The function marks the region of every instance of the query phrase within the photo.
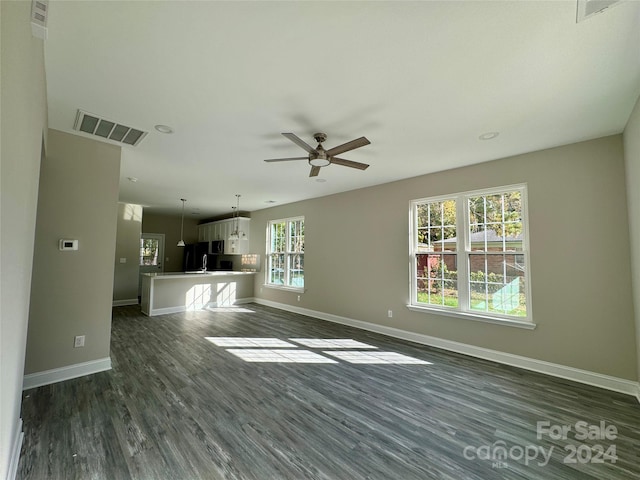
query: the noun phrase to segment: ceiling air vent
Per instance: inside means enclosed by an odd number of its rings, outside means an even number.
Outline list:
[[[577,15],[576,22],[578,23],[592,16],[602,12],[613,5],[620,2],[620,0],[577,0]]]
[[[32,0],[31,18],[32,35],[46,41],[48,34],[47,26],[48,6],[49,0]]]
[[[78,110],[73,129],[82,132],[116,142],[133,146],[137,146],[147,134],[147,132],[114,122],[80,110]]]

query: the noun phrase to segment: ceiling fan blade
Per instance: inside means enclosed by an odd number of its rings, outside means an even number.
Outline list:
[[[362,163],[334,157],[331,157],[330,160],[331,163],[358,169],[363,170],[367,169],[370,165]]]
[[[321,167],[317,166],[312,166],[309,176],[309,177],[313,177],[318,176]]]
[[[338,146],[330,149],[326,151],[327,156],[332,156],[340,154],[363,146],[367,145],[371,143],[365,136],[359,138]]]
[[[304,160],[308,160],[308,157],[292,157],[290,158],[283,158],[273,159],[269,159],[263,160],[266,162],[276,162],[287,161]]]
[[[293,133],[282,133],[283,137],[284,136],[305,150],[309,153],[313,152],[315,149],[309,145]]]

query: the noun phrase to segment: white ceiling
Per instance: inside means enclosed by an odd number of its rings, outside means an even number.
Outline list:
[[[137,147],[123,147],[119,200],[145,205],[151,212],[181,214],[181,198],[187,198],[187,213],[201,219],[231,212],[237,194],[241,194],[241,210],[257,210],[302,199],[316,197],[621,132],[640,92],[640,1],[624,1],[601,13],[576,24],[576,1],[571,1],[314,2],[67,1],[51,0],[45,51],[50,127],[71,133],[77,108],[150,132]],[[314,146],[312,134],[318,131],[327,133],[326,149],[364,135],[372,144],[340,156],[372,165],[365,171],[334,165],[321,169],[322,184],[309,176],[308,162],[264,163],[265,158],[304,156],[305,152],[279,133],[293,132]],[[169,124],[176,132],[168,136],[154,131],[154,124]],[[483,141],[477,137],[493,130],[501,133],[495,140]]]

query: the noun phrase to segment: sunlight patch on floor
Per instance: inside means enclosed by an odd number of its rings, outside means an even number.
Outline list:
[[[432,363],[408,356],[393,352],[351,351],[323,351],[324,354],[335,357],[350,363],[359,364],[421,364],[428,365]]]
[[[271,348],[284,347],[297,348],[297,346],[286,341],[275,338],[260,338],[238,337],[205,337],[205,339],[218,346],[225,347],[266,347]]]
[[[227,349],[227,351],[248,362],[290,363],[339,363],[334,360],[307,350],[303,350],[279,349],[275,350],[271,349]]]
[[[363,349],[376,349],[377,347],[369,345],[365,343],[359,342],[352,339],[325,339],[303,338],[289,338],[290,341],[298,343],[310,348],[339,348],[343,349],[345,348],[356,349],[354,348]]]
[[[205,307],[205,310],[218,313],[221,312],[244,313],[255,313],[255,311],[248,309],[244,307],[234,306],[221,306],[219,307]]]
[[[380,351],[374,346],[351,339],[290,338],[286,341],[278,338],[269,337],[265,338],[251,337],[203,337],[208,341],[217,346],[226,348],[226,351],[248,362],[291,363],[339,363],[338,360],[353,364],[403,364],[430,365],[433,363],[394,352]],[[300,344],[308,348],[322,350],[316,353],[310,350],[299,349]]]

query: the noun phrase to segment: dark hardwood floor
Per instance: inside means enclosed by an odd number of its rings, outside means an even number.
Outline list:
[[[141,315],[139,307],[114,308],[112,334],[111,371],[25,391],[23,400],[24,440],[18,479],[157,479],[161,480],[222,479],[406,479],[640,479],[640,404],[632,397],[488,362],[250,303],[242,308],[148,317]],[[553,434],[555,426],[571,425],[566,439],[547,434],[537,437],[537,422],[547,422]],[[593,437],[599,433],[603,421],[609,438],[577,439],[582,426],[589,426]],[[366,343],[324,345],[302,339],[342,339]],[[503,446],[507,456],[489,458]],[[617,459],[602,454],[615,452]],[[335,351],[356,353],[331,355]]]

